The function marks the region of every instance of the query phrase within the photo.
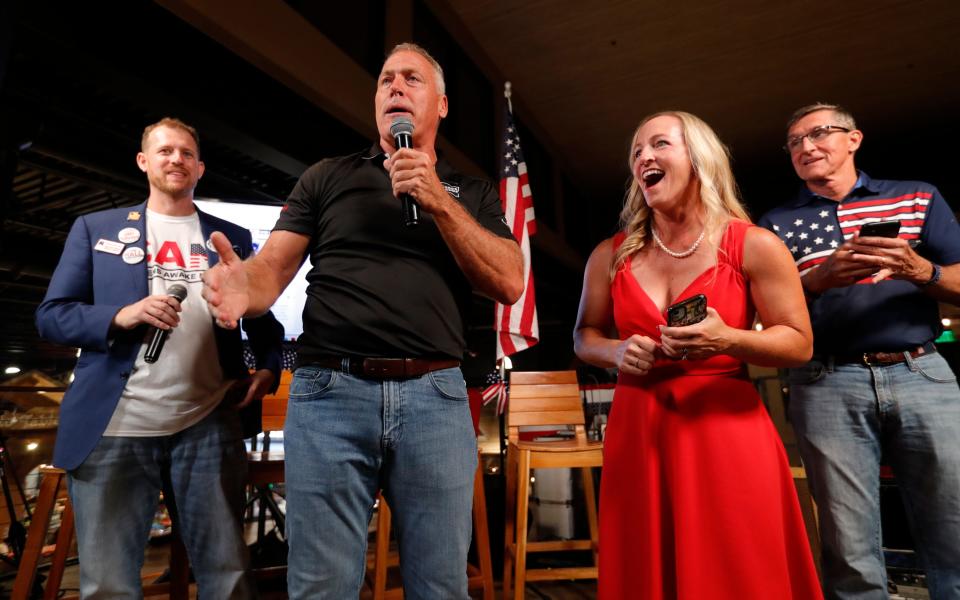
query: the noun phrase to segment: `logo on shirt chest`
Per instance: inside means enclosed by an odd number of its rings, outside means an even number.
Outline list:
[[[441,181],[442,185],[450,196],[456,199],[460,199],[460,186]]]

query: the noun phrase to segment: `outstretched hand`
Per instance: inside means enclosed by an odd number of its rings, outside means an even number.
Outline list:
[[[210,312],[219,326],[228,329],[236,328],[239,320],[246,312],[249,305],[249,282],[244,263],[236,253],[225,235],[220,232],[214,232],[210,238],[215,250],[219,255],[220,259],[218,263],[204,273],[202,297],[206,300]]]

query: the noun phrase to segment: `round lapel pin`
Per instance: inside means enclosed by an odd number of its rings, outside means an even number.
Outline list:
[[[120,230],[118,234],[118,238],[120,242],[127,244],[136,242],[140,239],[141,235],[139,230],[133,227],[127,227]]]
[[[123,251],[122,258],[126,264],[136,264],[144,260],[145,254],[144,250],[138,247],[128,247]]]

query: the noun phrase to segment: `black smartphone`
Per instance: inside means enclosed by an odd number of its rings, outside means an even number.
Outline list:
[[[667,307],[667,322],[669,326],[674,327],[685,326],[694,324],[706,318],[707,299],[704,294],[698,294]]]
[[[900,229],[900,221],[880,221],[878,222],[870,222],[865,224],[860,227],[858,237],[879,237],[894,238],[898,237]]]

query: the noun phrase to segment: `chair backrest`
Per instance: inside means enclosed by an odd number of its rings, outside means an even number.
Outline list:
[[[292,378],[292,372],[287,370],[283,370],[278,388],[275,393],[264,395],[262,403],[262,427],[265,432],[283,430],[287,408],[287,404],[289,396],[289,389]]]
[[[574,426],[575,435],[581,441],[586,441],[585,421],[576,371],[549,371],[511,372],[507,410],[508,438],[515,443],[519,438],[519,428],[525,426]]]

